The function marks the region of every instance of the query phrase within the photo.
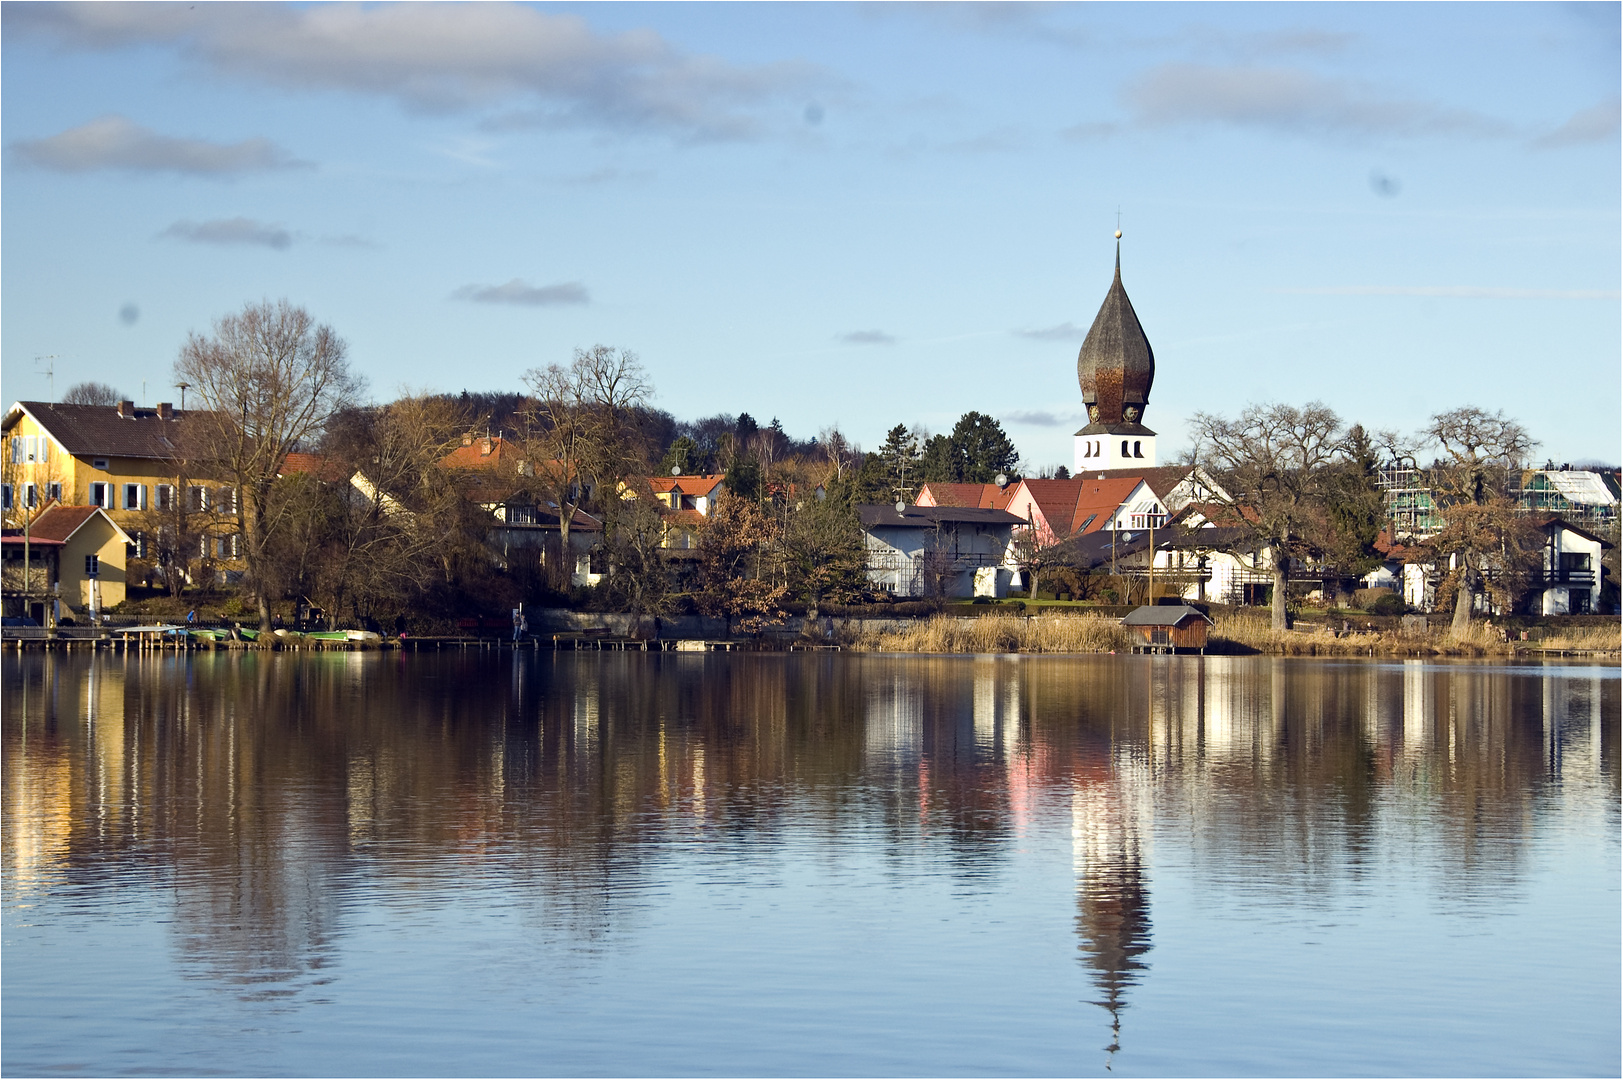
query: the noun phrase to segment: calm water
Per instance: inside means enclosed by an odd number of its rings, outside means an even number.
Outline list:
[[[1619,670],[1615,667],[1343,662],[1224,658],[965,658],[599,654],[58,657],[5,655],[3,673],[3,1071],[8,1074],[1311,1074],[1618,1074],[1620,1066]]]

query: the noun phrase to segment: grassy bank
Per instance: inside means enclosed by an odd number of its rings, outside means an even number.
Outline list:
[[[1473,623],[1472,633],[1463,640],[1452,639],[1445,630],[1413,635],[1391,630],[1338,635],[1326,626],[1276,632],[1266,616],[1220,614],[1211,635],[1208,653],[1234,655],[1444,657],[1507,657],[1530,651],[1559,650],[1618,654],[1620,645],[1620,625],[1579,627],[1546,635],[1538,642],[1503,642],[1495,629],[1483,623]],[[1094,653],[1125,652],[1142,639],[1125,631],[1114,618],[1092,614],[1034,616],[988,614],[973,618],[938,615],[893,632],[866,632],[849,644],[858,651],[933,653]]]

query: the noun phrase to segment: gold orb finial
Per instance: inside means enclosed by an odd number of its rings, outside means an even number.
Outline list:
[[[1123,234],[1121,230],[1117,229],[1114,234],[1115,238],[1119,240],[1122,238]]]

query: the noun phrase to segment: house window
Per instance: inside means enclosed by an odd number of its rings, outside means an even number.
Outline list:
[[[93,467],[96,469],[106,471],[109,467],[109,461],[105,458],[95,458],[93,461]]]
[[[1128,440],[1123,440],[1121,444],[1121,456],[1124,458],[1129,457],[1129,444]]]
[[[0,486],[0,508],[8,511],[13,509],[12,484],[4,484]]]
[[[1561,553],[1561,570],[1568,573],[1586,571],[1590,570],[1590,557],[1588,553]]]
[[[1133,443],[1133,458],[1142,458],[1141,445],[1140,441],[1135,440]]]
[[[1078,531],[1081,532],[1085,532],[1097,518],[1097,514],[1092,514],[1083,522]]]
[[[239,534],[231,534],[216,538],[215,547],[216,557],[220,559],[234,559],[239,557]]]
[[[130,483],[122,484],[123,494],[122,507],[127,510],[146,509],[146,488],[144,484]]]
[[[99,557],[94,554],[88,554],[84,556],[84,564],[85,576],[93,578],[97,576],[99,572]]]
[[[589,553],[588,572],[595,575],[601,575],[607,572],[607,551],[601,547],[593,547]]]
[[[233,514],[237,512],[237,506],[236,489],[229,487],[219,489],[215,507],[217,512],[225,514]]]
[[[137,532],[132,535],[131,549],[133,557],[139,559],[144,559],[148,557],[148,545],[147,538],[144,532]]]
[[[46,488],[47,492],[47,498],[60,503],[62,500],[62,486],[60,482],[47,482]]]
[[[528,505],[509,505],[506,509],[508,523],[514,524],[533,525],[536,521],[536,510],[534,506]]]
[[[111,507],[111,484],[106,482],[92,482],[89,486],[89,497],[90,505],[105,508]]]
[[[24,486],[24,504],[25,508],[32,509],[38,507],[38,489],[36,484],[31,483]]]
[[[189,488],[188,509],[192,512],[203,512],[209,508],[208,490],[200,486],[193,486]]]
[[[171,511],[175,509],[174,498],[174,486],[165,484],[155,485],[155,492],[156,508],[161,511]]]

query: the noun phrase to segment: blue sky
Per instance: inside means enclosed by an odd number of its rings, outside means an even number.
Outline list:
[[[635,350],[653,376],[659,405],[684,418],[744,410],[804,437],[832,424],[870,448],[898,421],[943,431],[968,408],[999,416],[1030,466],[1067,463],[1081,414],[1074,356],[1109,284],[1119,209],[1125,283],[1158,356],[1147,421],[1175,451],[1193,411],[1236,412],[1251,401],[1324,402],[1366,426],[1413,431],[1432,413],[1468,403],[1521,418],[1555,460],[1620,458],[1619,4],[1407,4],[312,6],[4,5],[1,346],[6,399],[48,396],[43,357],[55,356],[55,389],[96,378],[151,402],[176,399],[170,367],[185,336],[254,299],[289,297],[338,330],[377,399],[409,389],[519,389],[521,373],[598,342]]]

